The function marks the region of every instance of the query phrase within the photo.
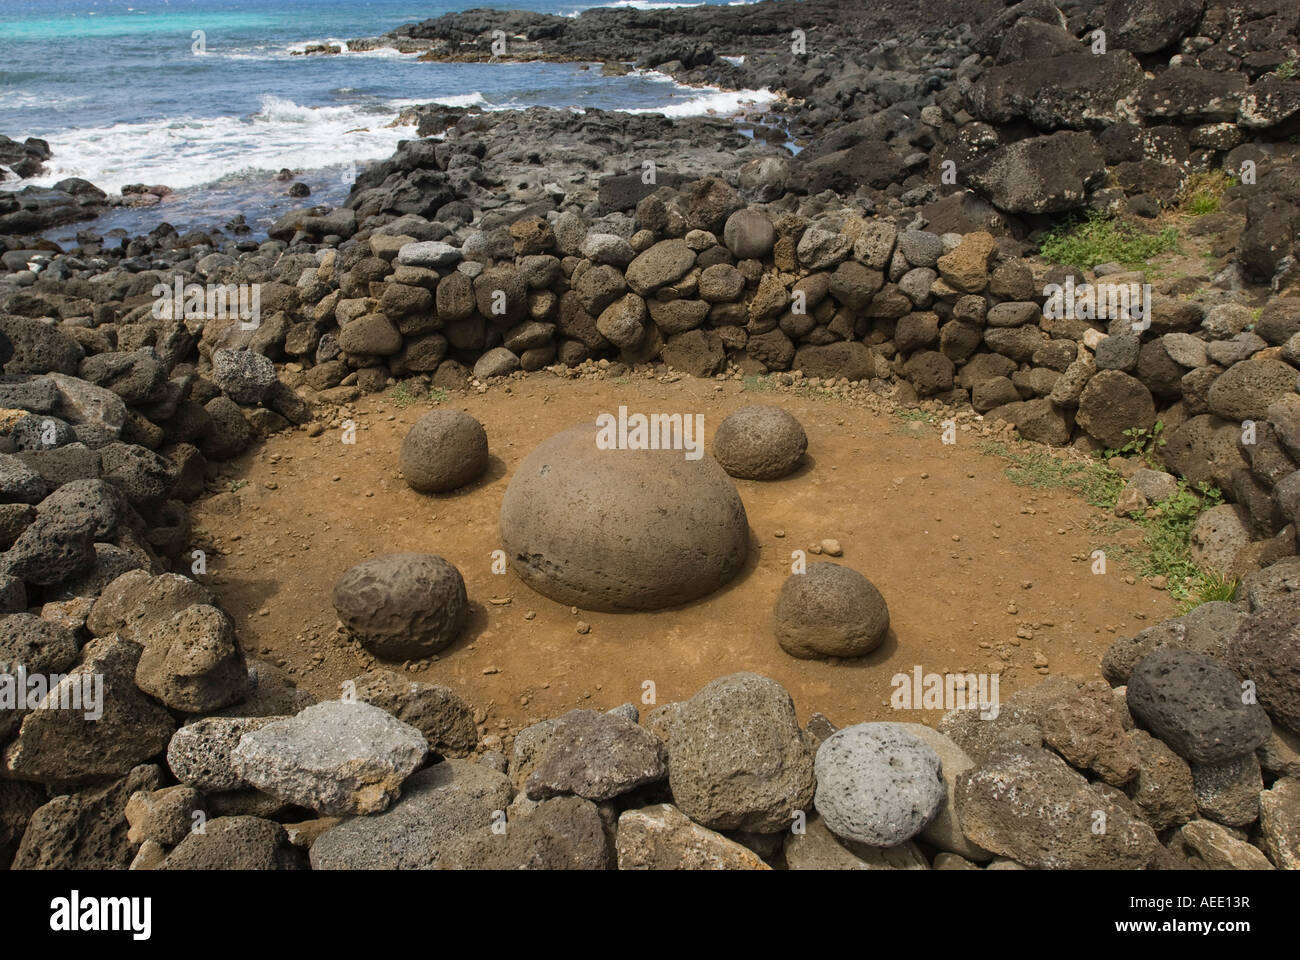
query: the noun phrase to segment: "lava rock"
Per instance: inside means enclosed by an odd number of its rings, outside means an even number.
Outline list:
[[[865,577],[856,571],[838,564],[821,562],[809,565],[805,572],[791,574],[783,585],[775,605],[774,618],[778,643],[790,655],[803,659],[822,657],[856,657],[864,655],[879,646],[889,629],[889,612],[884,599],[876,587]]]
[[[1138,663],[1128,681],[1126,696],[1128,707],[1135,720],[1189,761],[1206,764],[1225,762],[1252,752],[1269,738],[1271,726],[1264,708],[1254,703],[1243,703],[1243,690],[1238,678],[1219,662],[1200,654],[1168,648],[1155,651]]]
[[[431,554],[399,553],[366,560],[346,571],[335,584],[332,597],[335,608],[346,627],[376,656],[394,660],[412,659],[435,653],[452,643],[462,630],[467,616],[467,598],[463,578],[454,566],[442,558]]]
[[[421,765],[428,751],[423,734],[379,708],[360,702],[327,701],[307,708],[296,716],[275,721],[243,735],[231,756],[236,772],[259,790],[286,801],[329,815],[370,814],[384,810],[399,796],[402,782]]]
[[[740,673],[716,679],[679,707],[671,723],[669,738],[669,784],[677,806],[692,820],[715,829],[737,829],[760,833],[776,833],[788,828],[797,812],[810,810],[815,787],[811,736],[799,728],[789,694],[775,681],[750,673]]]
[[[796,469],[807,449],[807,436],[802,426],[795,417],[780,407],[755,404],[739,408],[724,418],[717,428],[713,443],[714,456],[726,472],[733,477],[754,480],[772,480],[784,477]]]
[[[434,410],[422,415],[404,438],[399,458],[399,469],[409,485],[415,490],[425,493],[446,492],[467,485],[480,477],[487,469],[489,456],[486,432],[480,422],[463,412],[448,410]]]
[[[929,745],[896,723],[863,723],[837,731],[821,744],[816,755],[816,808],[826,825],[838,836],[879,847],[894,847],[919,834],[936,816],[947,798],[939,756]]]
[[[539,445],[518,467],[503,498],[500,521],[501,538],[514,571],[532,588],[556,601],[592,610],[651,610],[685,603],[712,592],[738,573],[748,551],[749,535],[744,505],[722,468],[706,455],[690,460],[682,449],[604,449],[596,442],[616,431],[587,424],[564,431]]]

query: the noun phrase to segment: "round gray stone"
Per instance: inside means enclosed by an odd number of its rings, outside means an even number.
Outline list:
[[[434,410],[422,416],[404,438],[399,457],[399,470],[413,489],[426,493],[444,492],[462,487],[480,477],[488,467],[488,446],[486,432],[477,420],[465,413],[449,410]]]
[[[804,659],[820,657],[855,657],[864,655],[877,647],[889,629],[889,613],[885,600],[876,587],[859,572],[837,564],[823,562],[810,564],[804,573],[791,574],[781,588],[774,611],[775,628],[779,645],[790,655]]]
[[[784,409],[768,405],[749,405],[734,411],[720,423],[713,442],[714,455],[727,473],[733,477],[755,480],[772,480],[785,476],[795,470],[807,449],[807,436],[799,421]]]
[[[879,847],[897,846],[919,833],[935,818],[947,798],[939,756],[929,745],[896,723],[864,723],[837,731],[819,747],[815,761],[817,784],[814,804],[827,825],[838,836]]]

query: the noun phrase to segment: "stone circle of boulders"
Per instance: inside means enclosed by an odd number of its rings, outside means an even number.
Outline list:
[[[797,468],[807,448],[807,438],[803,427],[793,415],[781,408],[769,405],[749,405],[736,410],[723,419],[714,434],[713,455],[729,476],[753,480],[775,480],[787,475]]]
[[[791,655],[803,659],[822,657],[860,657],[877,648],[889,630],[889,613],[885,600],[876,587],[860,573],[842,565],[826,562],[810,563],[804,572],[790,574],[779,592],[773,615],[777,639],[782,649]]]
[[[815,768],[817,787],[814,803],[825,824],[838,836],[879,847],[893,847],[915,837],[934,819],[947,798],[940,758],[930,746],[898,724],[866,723],[839,730],[822,743],[816,753]]]
[[[683,450],[601,449],[594,424],[569,429],[541,443],[517,468],[502,501],[499,532],[513,571],[534,590],[559,602],[593,610],[651,610],[685,603],[715,591],[737,575],[748,553],[749,533],[745,509],[730,479],[710,456],[688,459]]]
[[[421,416],[408,432],[400,447],[399,468],[402,475],[413,489],[425,493],[439,493],[454,490],[467,485],[482,476],[488,465],[488,446],[486,433],[482,425],[472,417],[459,411],[435,410]]]
[[[827,869],[1296,868],[1300,813],[1295,636],[1300,510],[1300,301],[1295,263],[1296,158],[1286,143],[1300,121],[1293,66],[1298,24],[1286,4],[1260,4],[1240,23],[1201,0],[1115,0],[1095,5],[1012,4],[985,23],[952,25],[946,6],[897,23],[837,4],[802,3],[800,17],[830,44],[813,78],[766,6],[534,20],[551,56],[586,61],[615,57],[730,90],[767,86],[793,95],[774,108],[805,147],[798,156],[708,118],[416,108],[417,136],[362,172],[344,206],[289,210],[259,243],[246,225],[106,240],[89,228],[57,250],[38,236],[106,209],[107,195],[78,177],[0,195],[0,660],[59,675],[51,701],[102,681],[103,714],[27,703],[0,713],[0,864],[25,869],[415,868]],[[955,413],[961,428],[1094,452],[1149,441],[1145,456],[1113,460],[1128,481],[1116,510],[1132,517],[1209,483],[1229,502],[1204,512],[1192,533],[1192,560],[1239,581],[1235,595],[1114,641],[1101,664],[1107,684],[1052,677],[1003,699],[995,718],[960,709],[911,734],[939,755],[945,803],[915,837],[884,848],[851,837],[907,834],[937,793],[928,753],[913,779],[887,780],[880,805],[820,803],[856,769],[835,746],[851,738],[821,716],[800,729],[785,691],[767,678],[733,674],[640,720],[634,707],[573,712],[500,739],[449,689],[374,670],[353,680],[356,703],[320,703],[273,666],[250,659],[212,591],[168,569],[189,569],[188,505],[226,478],[219,469],[274,433],[347,414],[353,401],[400,381],[414,391],[475,389],[545,369],[562,378],[640,375],[657,362],[678,373],[856,398],[871,392]],[[1247,169],[1259,168],[1183,232],[1206,237],[1218,261],[1199,278],[1102,263],[1080,270],[1031,257],[1048,213],[1118,210],[1121,230],[1177,205],[1194,172]],[[636,522],[610,533],[591,556],[634,558],[605,581],[579,564],[590,540],[511,558],[539,581],[580,569],[581,590],[618,609],[662,606],[682,586],[650,563],[663,589],[645,594],[635,565],[684,545],[650,545]],[[464,584],[445,575],[431,616],[427,596],[399,595],[386,617],[367,607],[385,656],[423,655],[455,635]],[[477,11],[406,27],[382,40],[431,57],[460,56],[458,37],[519,28],[517,13]],[[260,320],[180,317],[154,284],[258,286]],[[1048,316],[1048,286],[1152,286],[1145,316]],[[715,530],[703,580],[716,590],[743,564],[744,516]],[[41,176],[49,144],[0,137],[0,178]],[[626,173],[626,156],[671,141],[683,172]],[[883,32],[899,42],[884,73],[870,60]],[[960,181],[938,190],[925,175],[953,161]],[[124,189],[123,202],[155,202],[166,188]],[[1099,25],[1111,50],[1097,57],[1085,45]],[[692,521],[678,498],[673,523]]]
[[[346,570],[335,583],[332,598],[335,609],[346,628],[370,651],[383,659],[398,660],[423,657],[442,650],[457,639],[466,623],[468,603],[463,577],[452,564],[438,556],[418,553],[388,554],[362,562]]]

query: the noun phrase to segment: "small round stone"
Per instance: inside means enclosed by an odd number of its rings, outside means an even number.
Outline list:
[[[903,843],[922,831],[937,815],[947,798],[940,758],[932,747],[896,723],[863,723],[837,731],[821,744],[815,759],[816,790],[814,805],[829,829],[838,836],[878,847],[891,847]]]
[[[822,562],[809,565],[804,573],[791,574],[782,587],[775,606],[774,619],[777,638],[780,645],[790,655],[804,659],[823,657],[859,657],[879,646],[889,628],[889,612],[883,596],[868,579],[856,571],[838,564]]]
[[[729,475],[742,479],[771,480],[785,476],[795,470],[807,449],[807,437],[799,421],[784,409],[768,405],[750,405],[739,409],[727,416],[718,427],[713,443],[715,457]]]
[[[367,560],[347,570],[335,584],[332,600],[340,619],[352,634],[375,656],[389,660],[413,659],[435,653],[454,641],[465,623],[467,612],[467,597],[463,577],[451,563],[436,555],[416,553],[397,553]]]
[[[410,430],[402,443],[399,460],[399,471],[413,489],[426,493],[446,492],[464,486],[480,477],[488,466],[488,444],[484,428],[476,419],[459,411],[435,410],[422,416]]]

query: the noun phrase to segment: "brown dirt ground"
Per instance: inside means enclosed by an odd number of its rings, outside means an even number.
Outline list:
[[[1034,657],[1045,656],[1051,673],[1093,677],[1107,644],[1175,613],[1170,597],[1112,565],[1105,577],[1091,574],[1089,520],[1103,514],[1067,491],[1016,487],[1004,475],[1004,460],[978,451],[979,421],[952,446],[941,443],[938,424],[912,422],[826,397],[746,391],[738,380],[562,380],[544,371],[479,393],[453,393],[443,405],[466,411],[486,425],[493,459],[485,479],[451,496],[426,496],[409,489],[397,472],[397,452],[406,431],[431,404],[400,404],[392,394],[361,397],[341,413],[357,422],[355,445],[344,444],[337,422],[315,438],[302,429],[273,436],[230,466],[220,492],[195,504],[196,541],[209,551],[206,578],[234,617],[248,654],[281,665],[318,698],[338,697],[341,683],[374,665],[408,670],[411,678],[448,685],[476,706],[484,733],[502,735],[577,706],[609,708],[630,700],[641,705],[644,681],[653,681],[658,704],[686,698],[717,676],[747,669],[774,678],[790,691],[801,720],[819,711],[838,724],[887,719],[936,723],[942,712],[890,710],[891,676],[920,665],[925,672],[1001,672],[1001,697],[1042,679]],[[534,593],[512,573],[492,574],[499,504],[515,468],[542,438],[625,404],[634,412],[703,412],[708,439],[727,412],[753,402],[780,404],[801,420],[810,439],[807,463],[794,476],[775,482],[735,481],[748,511],[754,549],[744,571],[719,593],[679,608],[640,614],[579,613]],[[341,632],[330,602],[331,587],[342,571],[368,557],[395,551],[428,551],[449,559],[464,574],[472,613],[465,636],[434,659],[413,664],[378,664]],[[840,561],[870,577],[888,601],[893,628],[881,648],[859,661],[802,661],[787,656],[775,641],[770,619],[777,592],[791,570],[791,551],[834,537],[844,548]]]

